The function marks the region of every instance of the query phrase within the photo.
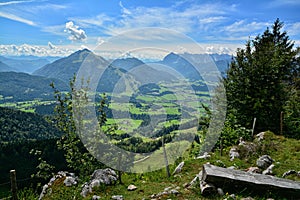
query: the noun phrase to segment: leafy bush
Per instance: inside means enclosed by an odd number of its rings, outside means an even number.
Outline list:
[[[237,120],[234,114],[229,114],[226,119],[225,124],[218,142],[216,145],[216,146],[220,147],[220,145],[221,145],[226,148],[227,147],[238,144],[241,137],[244,140],[248,141],[251,140],[251,130],[244,127],[237,123]]]

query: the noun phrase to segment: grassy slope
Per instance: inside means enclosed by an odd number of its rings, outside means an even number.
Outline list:
[[[254,165],[257,157],[266,153],[270,155],[275,161],[275,166],[274,170],[275,176],[281,177],[284,172],[293,169],[300,172],[299,160],[300,156],[300,144],[298,140],[291,139],[287,139],[281,136],[275,136],[269,132],[267,139],[261,144],[260,149],[257,153],[247,157],[244,159],[236,159],[233,161],[229,161],[228,154],[228,149],[224,150],[223,156],[220,156],[219,152],[213,153],[211,158],[207,160],[199,159],[196,160],[191,158],[190,153],[197,150],[197,148],[189,151],[185,157],[185,164],[182,172],[178,175],[167,178],[166,173],[164,169],[144,174],[123,174],[122,178],[123,184],[117,184],[114,186],[101,186],[95,190],[94,194],[101,196],[101,199],[111,199],[111,195],[123,195],[124,199],[150,199],[151,194],[156,194],[163,191],[167,187],[175,188],[179,186],[180,195],[176,196],[164,196],[160,199],[223,199],[229,196],[228,192],[222,197],[213,196],[208,198],[202,197],[200,191],[198,184],[193,188],[189,189],[185,189],[183,185],[191,181],[200,170],[203,164],[209,162],[216,165],[235,166],[242,170]],[[57,183],[52,189],[52,194],[46,197],[45,200],[58,199],[83,199],[80,195],[81,185],[86,178],[83,178],[80,184],[76,187],[71,187],[69,188],[62,186],[62,182]],[[282,197],[278,198],[275,194],[254,194],[241,192],[236,194],[238,198],[250,196],[256,199],[266,199],[267,197],[271,197],[275,199],[285,199]],[[137,185],[138,189],[134,191],[127,191],[127,185],[132,184]],[[289,179],[300,181],[300,178],[295,176],[288,176]],[[171,170],[174,170],[175,165],[170,165]],[[84,199],[91,199],[92,194]]]

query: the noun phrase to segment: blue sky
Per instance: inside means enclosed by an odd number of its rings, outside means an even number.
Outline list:
[[[278,18],[285,23],[285,29],[296,45],[300,46],[300,0],[277,0],[265,1],[257,0],[245,1],[241,0],[237,1],[231,0],[225,1],[207,0],[184,0],[180,1],[170,0],[88,0],[76,1],[66,0],[0,0],[0,55],[33,55],[44,56],[49,55],[64,56],[76,50],[87,47],[93,49],[100,43],[127,31],[132,29],[148,27],[164,28],[176,31],[185,35],[201,45],[210,53],[234,53],[237,47],[243,47],[248,37],[252,38],[261,33]]]

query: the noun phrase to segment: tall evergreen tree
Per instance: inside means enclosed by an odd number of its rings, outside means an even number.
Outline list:
[[[257,120],[257,131],[270,129],[271,131],[279,132],[280,114],[284,107],[285,103],[289,97],[287,89],[287,85],[293,80],[293,72],[297,67],[296,57],[299,52],[299,49],[294,48],[294,44],[289,38],[286,32],[282,30],[283,24],[278,18],[274,23],[271,31],[268,27],[263,34],[258,36],[253,40],[247,42],[244,49],[238,49],[236,58],[232,62],[223,81],[226,89],[228,108],[229,112],[235,114],[240,125],[251,128],[252,121],[256,116]]]

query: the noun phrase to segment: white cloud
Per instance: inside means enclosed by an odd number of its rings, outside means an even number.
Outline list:
[[[2,10],[0,13],[0,17],[6,18],[11,20],[19,22],[24,23],[31,26],[37,26],[37,23],[28,19],[33,17],[31,13],[32,13],[32,10],[34,10],[40,6],[38,6],[26,5],[29,3],[36,2],[39,0],[31,0],[23,1],[25,0],[21,0],[19,1],[14,1],[0,2],[0,6]],[[47,8],[48,10],[51,6]]]
[[[260,31],[264,29],[266,29],[266,27],[271,25],[270,23],[266,22],[252,22],[248,23],[244,20],[239,20],[241,21],[237,21],[232,24],[225,27],[224,30],[225,32],[234,33],[246,33]]]
[[[55,46],[50,42],[47,43],[49,44],[44,46],[40,45],[31,45],[27,44],[17,45],[12,44],[10,45],[0,45],[0,54],[4,56],[7,55],[13,56],[28,55],[41,56],[39,57],[48,56],[66,56],[72,53],[77,50],[78,50],[78,47],[72,46],[61,46],[59,47]]]
[[[20,17],[10,13],[0,12],[0,17],[6,18],[11,20],[16,21],[27,24],[32,26],[36,26],[36,23],[30,20]]]
[[[125,15],[131,15],[132,14],[131,11],[124,7],[121,1],[120,0],[119,5],[122,9],[122,13]]]
[[[27,3],[35,1],[33,0],[29,0],[27,1],[14,1],[0,2],[0,6],[4,6],[16,4]]]
[[[23,12],[30,13],[34,15],[35,16],[40,15],[44,12],[56,12],[54,11],[60,12],[64,12],[61,10],[69,8],[67,7],[69,6],[56,4],[48,3],[44,3],[46,4],[32,5],[34,6],[30,5],[22,6],[22,8],[21,8]]]
[[[223,21],[227,18],[226,17],[220,16],[216,16],[212,17],[209,17],[200,19],[199,21],[202,25],[203,24],[218,23]]]
[[[287,33],[292,36],[296,36],[300,35],[300,22],[298,22],[291,24],[287,24],[286,27]]]
[[[75,17],[69,18],[72,21],[74,21],[82,27],[87,28],[93,27],[94,28],[93,26],[99,27],[103,27],[105,22],[111,22],[109,23],[116,21],[114,18],[110,17],[105,14],[100,14],[94,17],[88,18],[73,18]]]
[[[222,16],[237,9],[232,5],[224,5],[219,3],[203,4],[196,4],[183,2],[170,7],[141,7],[143,6],[126,8],[120,0],[119,5],[121,8],[121,16],[108,16],[102,13],[95,17],[82,19],[74,18],[69,19],[74,21],[82,27],[88,27],[95,26],[101,29],[106,35],[116,35],[128,30],[136,28],[149,27],[169,28],[186,34],[194,32],[195,28],[199,28],[199,23],[220,22],[226,18]],[[182,4],[186,4],[183,7]]]
[[[70,40],[75,41],[81,41],[86,39],[87,37],[87,35],[86,35],[84,30],[80,29],[79,28],[79,27],[75,25],[72,21],[70,21],[65,24],[65,29],[66,27],[65,31],[69,33],[71,35],[67,38]]]

